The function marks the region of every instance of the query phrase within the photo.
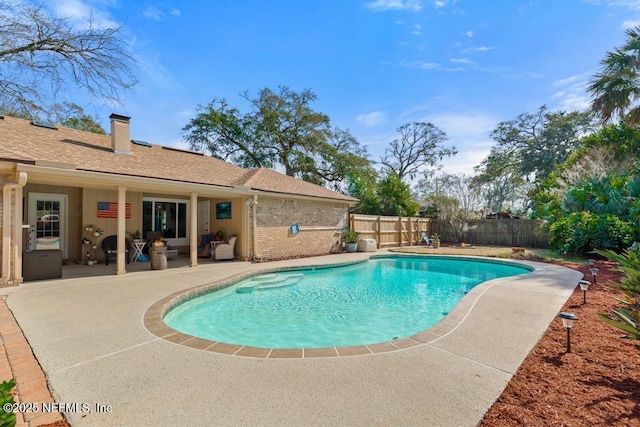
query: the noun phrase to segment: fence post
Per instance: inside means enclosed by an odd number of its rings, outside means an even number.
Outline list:
[[[378,250],[381,246],[381,223],[380,216],[378,216],[377,219],[377,231],[376,229],[377,235],[377,242]]]

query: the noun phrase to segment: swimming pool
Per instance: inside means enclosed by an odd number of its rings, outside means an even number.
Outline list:
[[[164,322],[172,328],[183,333],[219,342],[263,348],[316,348],[373,344],[410,336],[433,326],[443,319],[467,292],[480,283],[496,278],[528,273],[530,269],[514,264],[464,259],[432,257],[395,256],[374,258],[366,262],[340,267],[292,270],[267,274],[246,279],[230,287],[198,297],[180,304],[164,315]]]

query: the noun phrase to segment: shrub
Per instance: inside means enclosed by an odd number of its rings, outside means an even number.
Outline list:
[[[619,251],[628,246],[634,238],[634,230],[631,224],[611,214],[597,215],[582,211],[574,213],[557,221],[550,226],[551,237],[550,244],[551,248],[558,250],[564,253],[583,254],[598,249],[611,249]]]
[[[12,391],[15,385],[15,380],[11,379],[10,381],[4,381],[0,386],[0,406],[3,406],[8,403],[13,405],[14,401]],[[3,410],[0,413],[0,426],[15,426],[16,422],[16,415],[12,412],[7,412]]]
[[[611,285],[622,292],[623,298],[617,300],[622,303],[622,307],[614,309],[608,314],[598,314],[604,321],[626,333],[623,338],[635,340],[640,340],[640,252],[637,250],[626,250],[619,254],[610,250],[596,252],[619,264],[618,270],[623,273],[623,279],[619,282]],[[636,346],[640,351],[640,346]]]

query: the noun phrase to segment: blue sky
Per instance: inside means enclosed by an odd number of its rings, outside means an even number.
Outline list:
[[[124,24],[123,32],[141,63],[140,84],[124,97],[124,105],[115,107],[91,104],[82,94],[70,94],[71,99],[96,116],[108,132],[108,115],[113,112],[131,116],[132,138],[186,149],[181,129],[196,113],[198,105],[205,105],[215,98],[224,98],[245,112],[249,107],[239,94],[246,91],[255,96],[260,88],[284,85],[294,90],[312,89],[319,98],[312,108],[328,115],[334,126],[349,129],[376,161],[390,141],[397,137],[397,127],[413,121],[429,121],[448,134],[448,145],[456,145],[460,154],[444,162],[446,172],[471,174],[493,146],[490,133],[498,122],[515,118],[520,113],[533,112],[544,103],[553,110],[585,109],[590,101],[585,87],[607,51],[624,43],[624,29],[640,23],[640,0],[295,0],[128,1],[120,0],[50,0],[45,3],[60,14],[82,19],[92,13],[99,22]]]

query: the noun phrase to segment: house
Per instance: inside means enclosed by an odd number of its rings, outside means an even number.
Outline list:
[[[22,282],[22,251],[51,247],[59,248],[67,262],[82,262],[87,255],[101,262],[104,258],[100,250],[100,240],[109,235],[119,235],[116,274],[125,274],[124,237],[132,231],[159,231],[170,245],[189,257],[191,266],[198,266],[197,240],[200,235],[222,231],[226,237],[236,235],[235,257],[244,260],[259,258],[273,259],[329,253],[339,239],[340,230],[348,224],[348,208],[358,200],[325,188],[266,169],[245,169],[203,154],[144,142],[130,137],[130,117],[111,114],[111,135],[99,135],[47,123],[0,116],[0,183],[2,187],[0,230],[2,237],[2,274],[0,286],[12,286]],[[86,235],[89,229],[102,229],[104,234],[95,238]]]

